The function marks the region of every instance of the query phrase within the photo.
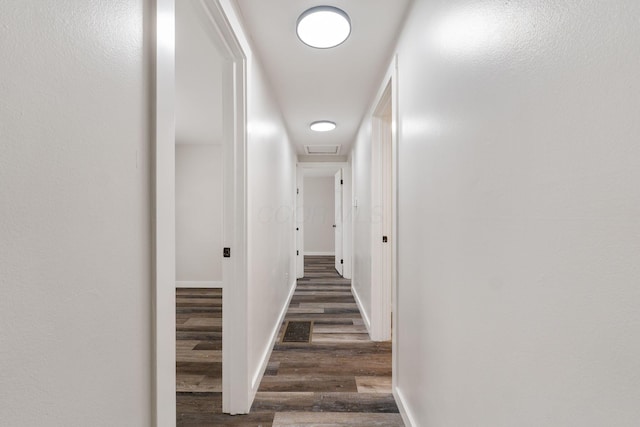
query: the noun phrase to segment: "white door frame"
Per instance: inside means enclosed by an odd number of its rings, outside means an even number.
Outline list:
[[[296,276],[299,279],[304,277],[304,200],[303,196],[304,192],[304,168],[298,163],[296,166],[296,209],[295,213],[296,219],[296,242],[295,246],[296,250],[295,252]]]
[[[353,208],[352,185],[352,173],[350,164],[342,167],[342,176],[344,183],[342,189],[342,204],[343,220],[342,224],[343,228],[343,257],[344,261],[342,275],[344,279],[352,279],[352,267],[353,259],[352,255],[353,239],[353,223],[354,219]]]
[[[232,165],[223,171],[224,200],[223,229],[223,246],[231,248],[231,257],[223,260],[224,309],[223,314],[223,411],[232,414],[245,413],[249,410],[250,394],[247,353],[247,275],[247,210],[246,169],[246,58],[219,0],[200,0],[214,31],[220,36],[229,63],[224,78],[231,82],[223,96],[224,111],[233,112],[224,116],[224,131],[223,156],[225,165]],[[156,0],[155,114],[154,245],[153,333],[154,338],[153,424],[159,427],[176,425],[175,291],[176,287],[175,266],[175,0]]]
[[[174,0],[156,0],[155,99],[155,139],[154,154],[155,158],[154,191],[154,235],[153,262],[154,286],[152,291],[154,360],[152,412],[152,424],[159,427],[176,425],[176,377],[175,373],[176,357],[175,329],[176,325],[175,310],[175,283],[176,279],[175,252],[175,63],[175,7]]]
[[[351,280],[352,264],[352,229],[353,215],[351,211],[352,205],[351,183],[352,181],[351,166],[349,162],[297,162],[297,188],[299,191],[298,198],[301,202],[301,205],[296,207],[296,221],[299,225],[300,238],[297,249],[300,255],[296,257],[298,267],[297,271],[298,279],[304,276],[304,214],[302,205],[304,190],[304,170],[321,168],[328,169],[342,169],[344,183],[343,192],[343,257],[344,261],[343,268],[343,277]]]
[[[371,172],[373,217],[372,215],[371,292],[371,308],[370,331],[371,339],[375,341],[387,341],[392,339],[392,312],[393,314],[393,324],[396,325],[397,309],[396,299],[397,287],[397,145],[398,138],[397,131],[398,116],[397,105],[397,61],[394,57],[376,97],[371,115],[372,135],[372,165]],[[391,107],[391,139],[385,141],[383,115]],[[384,154],[385,144],[391,144],[390,156]],[[394,356],[398,334],[393,334]],[[389,242],[383,244],[383,237],[386,233]],[[384,177],[388,177],[386,183]]]
[[[343,169],[341,168],[334,174],[334,196],[335,204],[339,203],[339,206],[334,206],[334,256],[334,267],[341,277],[343,275],[344,267],[344,260],[345,256],[344,251],[344,244],[345,240],[343,222],[344,224],[344,216],[343,198],[344,200],[343,187],[344,183],[343,176]]]

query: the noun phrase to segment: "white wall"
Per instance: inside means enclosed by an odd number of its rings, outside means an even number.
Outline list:
[[[4,56],[0,65],[0,258],[0,417],[2,425],[21,426],[148,426],[151,422],[151,289],[150,132],[150,39],[143,29],[151,15],[151,2],[136,0],[73,0],[54,2],[7,0],[2,1],[0,49]]]
[[[223,0],[222,3],[247,58],[247,116],[248,134],[247,151],[249,228],[248,232],[249,274],[247,311],[249,315],[249,368],[251,384],[255,393],[258,386],[280,324],[280,317],[286,310],[288,299],[295,286],[295,214],[296,157],[272,90],[258,59],[254,54],[232,2]]]
[[[184,143],[197,144],[220,144],[223,138],[222,83],[223,79],[222,72],[224,61],[218,46],[219,36],[214,34],[205,9],[199,1],[187,0],[175,0],[175,44],[175,71],[176,75],[175,86],[176,143],[180,144]]]
[[[248,98],[248,121],[250,129],[248,139],[249,252],[249,292],[248,311],[250,318],[249,353],[250,367],[254,371],[253,386],[257,388],[260,378],[256,378],[272,348],[272,339],[280,325],[279,317],[288,302],[287,298],[295,285],[294,240],[295,223],[294,218],[294,194],[296,173],[295,169],[296,157],[264,73],[253,56],[249,63]]]
[[[177,144],[176,150],[176,282],[209,282],[220,282],[222,278],[222,216],[223,212],[222,199],[222,147],[218,145],[192,144]],[[194,283],[182,283],[193,287]]]
[[[335,222],[335,177],[304,177],[304,249],[306,255],[333,255],[335,252],[335,232],[333,225]]]
[[[417,426],[548,426],[636,426],[640,417],[640,187],[640,56],[638,33],[639,2],[632,0],[590,1],[527,0],[518,2],[457,0],[444,2],[415,1],[399,46],[399,261],[398,386]],[[354,168],[361,156],[356,152]]]

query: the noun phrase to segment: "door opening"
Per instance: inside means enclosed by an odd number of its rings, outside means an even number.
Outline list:
[[[187,3],[199,9],[197,16],[211,42],[217,46],[222,57],[220,71],[222,82],[218,95],[222,97],[219,147],[222,160],[222,247],[231,248],[232,257],[223,258],[222,250],[214,256],[221,258],[221,285],[224,289],[223,333],[222,360],[222,411],[233,414],[246,413],[249,409],[249,388],[247,350],[246,275],[246,236],[247,224],[246,201],[246,93],[246,59],[227,17],[228,10],[217,0],[202,0]],[[155,65],[155,204],[154,293],[154,381],[153,388],[154,424],[158,426],[173,426],[176,421],[176,161],[176,111],[178,106],[176,96],[176,0],[158,0],[156,4],[157,39]],[[188,48],[198,49],[196,44]],[[216,281],[204,280],[209,284]]]
[[[396,133],[395,60],[388,72],[380,91],[371,117],[372,133],[371,145],[372,153],[372,203],[374,214],[372,218],[371,289],[372,302],[370,335],[374,341],[387,341],[392,339],[392,327],[395,323],[393,319],[397,280],[396,279],[396,249],[397,245],[396,222],[396,154],[397,137]]]
[[[192,406],[213,393],[222,393],[223,367],[222,359],[223,345],[222,323],[224,299],[223,294],[223,217],[225,202],[223,192],[223,170],[224,101],[223,88],[231,83],[225,70],[230,67],[230,62],[223,54],[222,40],[211,32],[211,21],[207,18],[204,4],[191,1],[178,1],[175,6],[175,144],[175,184],[176,324],[175,328],[176,340],[176,418],[181,419]],[[212,400],[211,406],[220,406],[212,409],[222,412],[222,407]]]
[[[304,276],[304,256],[329,256],[334,257],[334,267],[340,275],[347,279],[351,279],[352,224],[351,203],[351,168],[349,163],[343,162],[301,162],[297,164],[296,207],[296,231],[298,235],[296,251],[294,255],[296,260],[298,279]]]

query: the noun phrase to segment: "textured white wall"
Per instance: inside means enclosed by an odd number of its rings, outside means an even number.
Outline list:
[[[177,144],[176,150],[176,281],[222,281],[222,217],[223,213],[222,180],[222,147],[218,145],[192,144]]]
[[[358,204],[352,208],[353,222],[352,287],[359,300],[366,319],[370,319],[371,313],[371,233],[372,221],[371,194],[371,119],[366,117],[359,131],[351,154],[352,172],[353,181],[352,183],[353,201]]]
[[[640,146],[640,40],[638,34],[640,3],[634,0],[588,1],[523,0],[519,2],[455,0],[443,2],[416,0],[399,45],[399,262],[398,385],[418,426],[500,427],[637,426],[640,415]]]
[[[175,90],[176,140],[178,144],[188,143],[193,144],[220,144],[223,136],[222,85],[222,78],[223,59],[216,43],[219,43],[216,36],[212,35],[211,24],[204,8],[200,2],[180,0],[175,0],[175,33],[175,58],[176,86]]]
[[[149,426],[151,411],[151,322],[150,147],[149,40],[142,31],[147,17],[151,17],[151,2],[136,0],[68,0],[49,2],[33,0],[2,0],[0,18],[0,76],[0,290],[0,423],[9,426]]]
[[[312,253],[335,254],[335,231],[333,227],[335,220],[335,181],[334,177],[304,177],[304,249],[306,254]]]

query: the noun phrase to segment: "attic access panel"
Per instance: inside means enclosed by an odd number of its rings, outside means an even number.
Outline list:
[[[340,151],[340,145],[305,145],[305,150],[308,155],[338,155]]]

